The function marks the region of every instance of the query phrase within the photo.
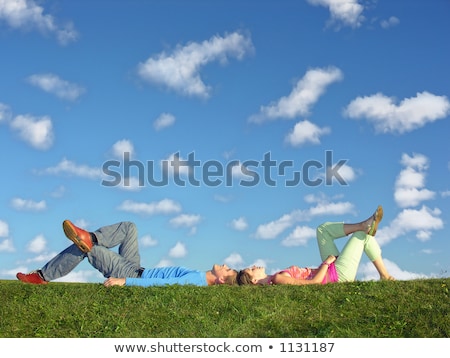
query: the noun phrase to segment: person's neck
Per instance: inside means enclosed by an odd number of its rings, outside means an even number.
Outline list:
[[[208,286],[215,285],[217,280],[217,277],[209,270],[210,271],[206,271],[206,279]]]
[[[268,284],[272,276],[266,275],[267,276],[258,280],[258,284],[263,285],[264,285]]]

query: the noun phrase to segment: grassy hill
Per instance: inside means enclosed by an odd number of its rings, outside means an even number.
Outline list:
[[[134,337],[207,338],[221,337],[240,338],[280,337],[329,338],[348,337],[433,338],[450,337],[450,299],[449,294],[450,278],[388,282],[384,281],[357,282],[327,285],[247,287],[216,286],[212,287],[175,286],[145,288],[135,287],[116,287],[106,288],[99,284],[65,283],[52,283],[42,286],[29,285],[16,281],[0,281],[0,337],[44,337],[49,338],[112,337],[130,338]]]

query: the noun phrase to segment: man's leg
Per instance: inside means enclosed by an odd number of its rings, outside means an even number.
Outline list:
[[[80,264],[86,256],[75,244],[72,244],[53,258],[42,267],[41,271],[43,278],[47,281],[51,281],[57,279],[66,275],[78,266],[79,262]]]
[[[94,232],[98,242],[94,245],[91,251],[98,245],[104,246],[108,249],[119,245],[119,254],[126,260],[119,268],[119,261],[112,259],[108,259],[107,254],[101,255],[101,260],[105,261],[102,265],[96,255],[97,251],[93,254],[94,258],[89,257],[89,262],[102,273],[107,277],[111,276],[111,272],[115,270],[119,272],[131,272],[131,274],[136,270],[132,267],[136,267],[140,268],[140,257],[138,249],[137,232],[135,225],[130,222],[122,222],[100,228]],[[87,255],[80,250],[76,245],[71,245],[47,263],[41,270],[42,275],[47,282],[64,276],[71,272]],[[113,263],[114,268],[111,268],[111,263]],[[127,277],[125,276],[112,276],[115,277]],[[106,251],[113,253],[111,250]]]
[[[135,262],[128,260],[121,255],[103,246],[95,245],[87,255],[89,261],[92,266],[102,273],[105,278],[114,277],[114,278],[139,277],[139,270],[141,269],[140,265]]]
[[[128,261],[140,267],[140,257],[138,243],[138,233],[135,224],[131,222],[121,222],[119,223],[102,227],[93,232],[97,240],[97,245],[109,248],[119,245],[118,253]]]

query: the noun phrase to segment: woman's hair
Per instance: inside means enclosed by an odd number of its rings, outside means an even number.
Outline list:
[[[253,284],[251,275],[247,272],[245,270],[240,270],[238,274],[237,275],[237,281],[238,285],[248,285]]]

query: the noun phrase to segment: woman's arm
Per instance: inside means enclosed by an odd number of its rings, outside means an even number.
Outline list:
[[[329,265],[336,260],[336,256],[330,255],[322,264],[319,269],[315,276],[310,280],[300,279],[296,279],[281,273],[275,275],[272,281],[274,285],[275,284],[294,285],[321,284],[327,273]]]

